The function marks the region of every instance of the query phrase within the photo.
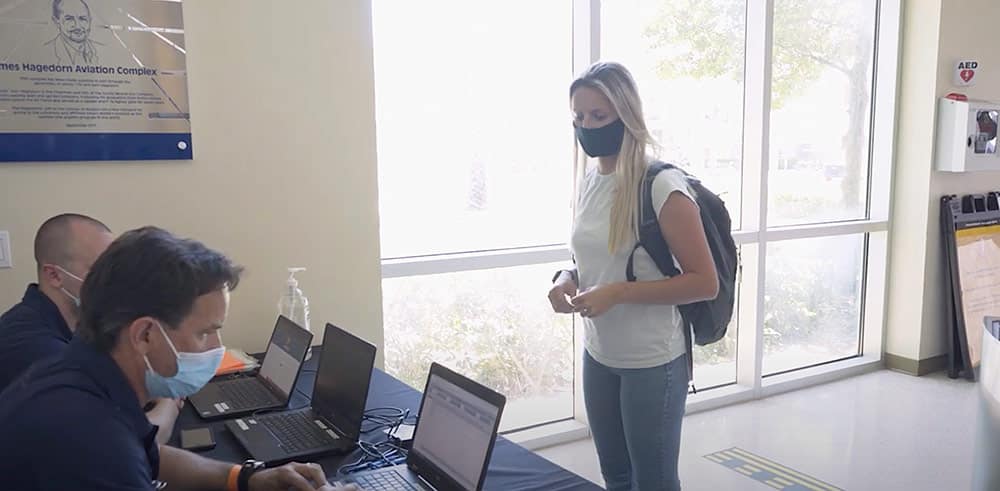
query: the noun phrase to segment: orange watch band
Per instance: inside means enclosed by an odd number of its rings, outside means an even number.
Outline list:
[[[233,465],[228,475],[226,485],[226,491],[238,491],[238,480],[241,469],[241,465]]]

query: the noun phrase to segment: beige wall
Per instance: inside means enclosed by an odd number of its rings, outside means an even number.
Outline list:
[[[1000,101],[1000,53],[995,49],[1000,28],[1000,2],[993,0],[907,0],[905,4],[903,48],[895,177],[889,317],[886,347],[887,352],[908,358],[922,360],[945,354],[947,347],[943,302],[945,293],[939,232],[939,198],[945,194],[968,194],[1000,189],[1000,172],[942,173],[933,170],[933,144],[936,98],[952,92],[961,92],[974,99]],[[975,87],[961,88],[952,86],[952,70],[957,60],[969,58],[978,59],[982,65]]]
[[[972,99],[1000,102],[1000,53],[996,49],[1000,45],[997,36],[1000,31],[1000,0],[945,0],[943,4],[941,20],[941,42],[939,52],[937,95],[944,96],[951,92],[962,92]],[[935,255],[928,257],[927,272],[927,292],[925,296],[931,309],[921,342],[921,353],[924,358],[947,352],[947,343],[943,303],[939,299],[944,295],[942,263],[940,259],[940,237],[938,233],[939,213],[936,201],[944,194],[966,194],[1000,190],[1000,172],[949,173],[933,172],[931,179],[930,195],[935,204],[928,232],[929,251],[933,251]],[[983,66],[974,86],[961,88],[952,85],[952,72],[959,59],[978,59]]]
[[[0,270],[0,306],[15,303],[34,274],[30,245],[35,229],[47,216],[66,211],[84,212],[103,220],[117,232],[145,224],[156,224],[220,249],[248,268],[245,280],[234,294],[225,339],[228,344],[255,351],[264,348],[276,315],[276,304],[290,266],[308,266],[299,282],[311,301],[313,330],[319,338],[324,322],[333,322],[382,346],[370,0],[298,0],[290,3],[270,0],[215,0],[184,2],[188,76],[195,160],[187,162],[150,162],[0,165],[0,230],[11,231],[15,269]]]
[[[911,359],[920,359],[919,341],[924,314],[919,307],[923,295],[924,267],[928,255],[926,227],[928,220],[928,191],[932,164],[936,81],[936,60],[941,6],[940,0],[905,2],[902,21],[901,62],[899,78],[896,155],[893,178],[892,229],[890,241],[890,270],[887,284],[888,304],[885,352]]]

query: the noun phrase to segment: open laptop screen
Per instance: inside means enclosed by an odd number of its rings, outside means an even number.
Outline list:
[[[359,438],[376,352],[375,346],[331,324],[326,324],[321,357],[317,374],[311,403],[313,410],[325,418],[345,437],[353,441]]]
[[[282,395],[287,397],[293,389],[300,366],[309,347],[312,337],[310,333],[285,317],[280,316],[275,327],[258,375],[280,391]]]
[[[413,441],[413,450],[461,485],[462,489],[475,490],[480,482],[486,458],[492,444],[500,408],[480,398],[432,372],[429,377],[418,423]]]

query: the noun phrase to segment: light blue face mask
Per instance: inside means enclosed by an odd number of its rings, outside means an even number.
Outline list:
[[[144,357],[147,367],[145,374],[145,379],[147,390],[151,398],[181,398],[189,396],[197,392],[213,378],[225,354],[225,347],[223,346],[203,352],[195,353],[178,352],[160,323],[156,323],[174,354],[177,362],[178,369],[176,375],[169,377],[162,376],[153,369],[147,357]]]

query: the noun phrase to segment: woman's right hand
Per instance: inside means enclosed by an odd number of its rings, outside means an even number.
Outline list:
[[[558,313],[564,313],[571,314],[575,312],[574,308],[569,300],[577,295],[578,287],[572,278],[570,274],[563,271],[548,293],[548,297],[554,311]]]

